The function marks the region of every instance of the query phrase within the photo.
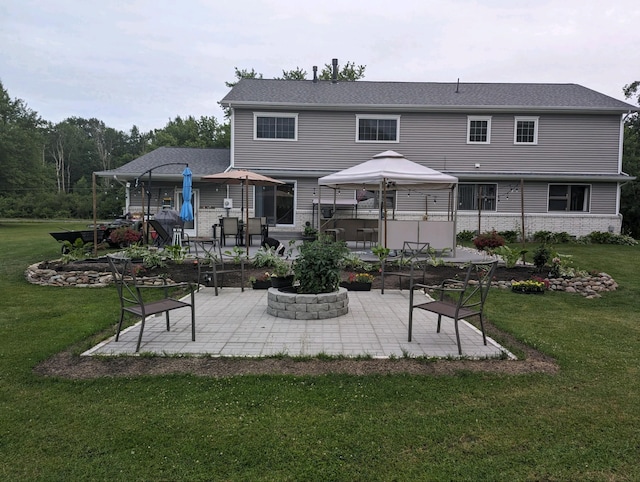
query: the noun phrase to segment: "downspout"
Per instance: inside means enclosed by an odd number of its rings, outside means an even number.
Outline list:
[[[629,110],[625,115],[621,116],[620,130],[619,141],[619,153],[618,170],[618,174],[623,174],[623,153],[624,131],[624,127],[627,119],[633,112]],[[616,201],[616,212],[618,216],[620,216],[621,198],[621,189],[622,183],[618,182],[617,184]]]
[[[235,123],[234,121],[235,117],[235,113],[234,109],[230,106],[230,115],[229,119],[230,125],[230,167],[235,167],[235,129],[234,127]]]

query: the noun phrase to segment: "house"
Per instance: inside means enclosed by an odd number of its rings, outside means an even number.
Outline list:
[[[194,209],[194,221],[185,224],[185,229],[188,234],[193,235],[211,236],[211,226],[218,222],[218,217],[214,217],[215,207],[223,205],[224,199],[230,195],[225,186],[206,184],[203,189],[200,184],[196,184],[202,176],[225,171],[230,166],[230,150],[221,148],[189,148],[161,147],[115,169],[95,173],[99,177],[112,178],[126,185],[126,197],[124,212],[141,218],[143,213],[154,214],[164,209],[180,210],[182,201],[182,172],[187,164],[192,172],[194,183],[192,198]]]
[[[254,171],[286,182],[279,187],[251,187],[249,202],[250,216],[264,216],[281,230],[300,231],[307,221],[344,218],[377,219],[381,212],[377,197],[361,190],[341,190],[329,199],[319,199],[318,179],[368,160],[383,151],[395,151],[414,162],[459,179],[455,201],[442,192],[386,191],[386,206],[394,219],[445,219],[452,201],[457,212],[457,231],[525,231],[527,235],[542,230],[565,232],[578,236],[595,231],[621,231],[620,186],[633,179],[622,171],[623,118],[639,108],[575,84],[444,83],[301,81],[242,78],[220,102],[231,112],[231,150],[161,148],[116,170],[98,174],[137,180],[145,168],[195,157],[188,163],[194,172],[195,234],[206,236],[221,215],[241,215],[241,188],[206,184],[199,177],[232,168]],[[154,169],[151,193],[152,213],[166,203],[179,204],[179,165]],[[131,203],[140,207],[142,190],[131,189]]]
[[[317,200],[317,179],[371,159],[382,151],[393,150],[424,166],[459,178],[457,202],[457,230],[521,230],[523,218],[527,235],[543,230],[583,235],[593,231],[620,231],[620,185],[633,179],[621,171],[623,117],[639,108],[575,84],[442,83],[301,81],[242,79],[220,102],[231,111],[231,167],[257,171],[287,182],[287,193],[280,213],[260,211],[260,192],[256,198],[257,215],[276,215],[276,223],[298,228],[315,215],[314,203],[326,204]],[[446,214],[447,199],[436,193],[421,196],[399,191],[388,193],[396,220],[426,216],[434,220]],[[337,216],[352,216],[356,206],[360,217],[378,217],[377,207],[368,210],[358,207],[359,192],[339,192]]]

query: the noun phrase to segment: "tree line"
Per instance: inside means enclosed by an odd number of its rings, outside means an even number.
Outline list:
[[[127,132],[108,127],[100,119],[71,117],[55,124],[43,119],[21,99],[12,99],[0,80],[0,218],[73,218],[86,219],[92,217],[92,172],[114,169],[162,146],[178,147],[223,148],[230,146],[230,128],[227,115],[221,123],[214,117],[176,117],[161,128],[142,133],[135,125]],[[640,185],[638,179],[627,183],[622,188],[621,207],[624,233],[640,239]],[[640,177],[640,117],[635,113],[626,117],[623,153],[623,170],[632,176]],[[98,216],[102,218],[114,217],[120,214],[124,203],[124,187],[113,180],[101,177],[98,188]],[[365,66],[348,62],[338,69],[338,79],[342,81],[355,81],[364,78]],[[242,78],[263,78],[255,69],[234,69],[235,81],[225,83],[230,88]],[[626,97],[640,104],[640,81],[635,81],[622,87]],[[305,70],[297,67],[275,78],[291,80],[305,80],[309,76]],[[317,76],[322,80],[331,80],[332,66],[326,63]]]

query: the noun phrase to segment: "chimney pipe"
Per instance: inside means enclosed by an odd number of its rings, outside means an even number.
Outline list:
[[[318,81],[317,72],[318,68],[317,66],[313,66],[313,83],[317,83]]]
[[[338,81],[338,60],[339,59],[336,58],[332,59],[332,83],[337,83]]]

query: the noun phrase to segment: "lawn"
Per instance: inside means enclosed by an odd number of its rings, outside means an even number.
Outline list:
[[[557,250],[572,255],[578,267],[606,271],[619,282],[619,290],[592,301],[566,293],[546,293],[543,298],[493,290],[488,300],[488,316],[494,324],[556,359],[561,368],[557,375],[509,375],[462,373],[452,376],[246,376],[218,379],[189,376],[114,378],[77,381],[39,377],[31,372],[35,364],[72,345],[87,345],[91,336],[113,326],[118,314],[114,289],[53,288],[28,285],[22,274],[29,263],[58,256],[59,246],[47,233],[58,229],[60,223],[0,221],[0,479],[5,480],[546,480],[640,480],[640,324],[638,314],[640,291],[640,247],[560,245]]]

